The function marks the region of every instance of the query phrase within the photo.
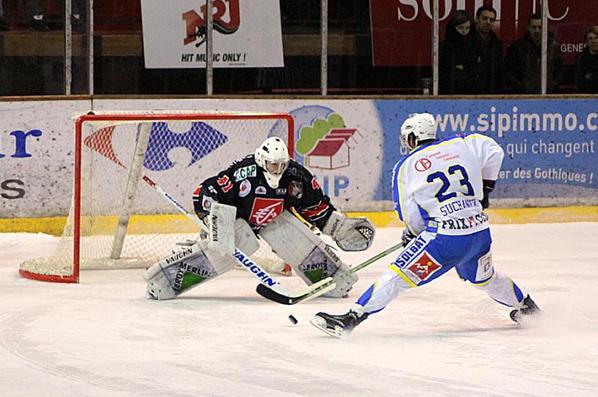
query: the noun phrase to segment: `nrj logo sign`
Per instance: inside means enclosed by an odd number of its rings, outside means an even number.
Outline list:
[[[171,150],[178,148],[187,148],[191,154],[191,161],[186,167],[188,168],[227,142],[228,137],[205,122],[193,122],[190,129],[184,133],[173,132],[166,122],[153,122],[144,159],[144,168],[154,171],[164,171],[174,167],[175,163],[170,160],[168,155]],[[125,165],[117,154],[118,150],[114,146],[116,134],[125,134],[130,132],[117,130],[120,128],[126,128],[126,126],[108,126],[98,130],[84,139],[84,145],[124,168]],[[125,149],[130,151],[130,147],[135,147],[129,139],[129,146]]]
[[[213,27],[215,31],[227,35],[235,33],[239,29],[240,23],[240,8],[239,4],[240,0],[212,0],[213,14]],[[200,8],[201,16],[194,10],[187,11],[182,14],[182,18],[185,22],[186,26],[186,36],[183,41],[185,45],[198,41],[194,46],[199,47],[206,41],[206,25],[207,7],[204,3]]]
[[[305,166],[309,168],[317,168],[325,170],[332,170],[351,166],[351,153],[357,146],[362,137],[356,128],[347,126],[342,116],[331,109],[321,106],[308,106],[290,112],[296,120],[298,130],[296,134],[298,138],[295,145],[297,153],[303,156]]]

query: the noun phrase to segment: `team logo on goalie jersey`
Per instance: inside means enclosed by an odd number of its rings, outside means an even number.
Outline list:
[[[283,199],[255,198],[251,212],[250,223],[261,227],[265,226],[282,213],[284,209],[283,203]]]
[[[250,184],[249,180],[243,180],[240,185],[239,188],[239,197],[245,197],[250,193],[251,189],[251,182]]]

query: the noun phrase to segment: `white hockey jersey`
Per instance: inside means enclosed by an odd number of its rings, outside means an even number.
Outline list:
[[[398,216],[415,235],[427,228],[442,234],[459,235],[475,233],[488,227],[488,217],[484,214],[480,201],[483,197],[483,180],[496,180],[501,166],[504,153],[501,147],[491,138],[479,134],[459,135],[416,148],[407,156],[395,165],[393,172],[393,198]]]

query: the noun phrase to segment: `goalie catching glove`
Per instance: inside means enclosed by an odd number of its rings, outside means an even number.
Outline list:
[[[368,249],[372,244],[375,234],[375,227],[368,219],[363,217],[357,218],[349,218],[337,211],[334,211],[329,218],[322,231],[323,233],[332,237],[338,246],[344,251],[362,251]]]

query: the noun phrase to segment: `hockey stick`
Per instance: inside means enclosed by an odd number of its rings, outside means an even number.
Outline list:
[[[278,293],[262,284],[259,284],[256,288],[257,293],[265,298],[284,305],[293,305],[319,296],[335,288],[336,284],[330,276],[310,286],[311,290],[299,295],[291,296]],[[351,273],[355,273],[361,270],[382,258],[403,247],[403,243],[401,242],[395,245],[394,245],[350,269]]]
[[[319,296],[335,288],[335,282],[329,277],[309,286],[306,291],[298,295],[290,295],[286,290],[279,282],[275,280],[264,270],[239,249],[235,248],[233,256],[245,269],[257,278],[261,282],[256,286],[256,291],[261,295],[269,299],[279,303],[294,302],[285,304],[293,304]],[[164,190],[151,179],[147,176],[143,174],[142,178],[150,187],[160,194],[178,209],[182,213],[188,217],[203,231],[208,232],[208,227],[195,216],[187,211],[178,201]],[[266,295],[270,296],[271,293],[274,298],[270,299]]]

